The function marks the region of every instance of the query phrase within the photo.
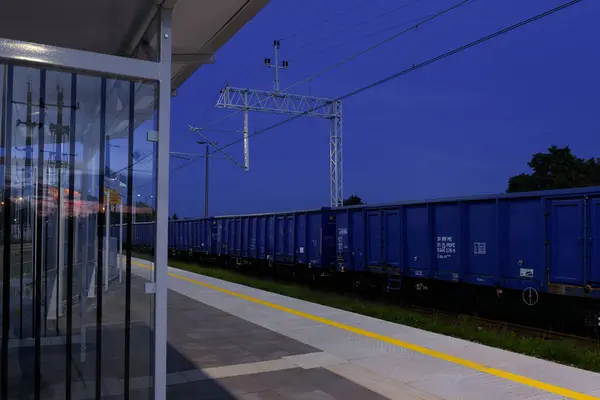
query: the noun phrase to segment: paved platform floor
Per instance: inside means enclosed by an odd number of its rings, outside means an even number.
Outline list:
[[[248,349],[243,341],[233,347],[238,354],[247,356],[248,364],[216,368],[218,356],[202,358],[205,374],[212,377],[235,398],[260,399],[280,398],[419,399],[500,399],[600,399],[600,374],[589,372],[550,362],[420,330],[223,281],[176,269],[170,268],[169,288],[203,304],[202,310],[216,309],[252,323],[257,333],[262,328],[268,329],[271,335],[279,334],[290,342],[273,353],[270,360],[257,362],[245,353],[240,353],[237,346],[259,358],[266,355]],[[210,324],[198,313],[196,323],[188,327],[186,335],[192,335],[199,340],[194,346],[202,346],[200,338],[208,339],[191,330],[203,325],[204,334],[210,336]],[[151,266],[141,259],[134,262],[134,274],[149,278]],[[170,385],[169,393],[184,392],[195,384]],[[272,377],[262,380],[263,368],[278,371],[266,373]],[[291,354],[287,345],[297,351]],[[244,340],[234,336],[233,341]]]
[[[176,400],[197,399],[304,399],[308,400],[353,399],[386,399],[382,396],[319,366],[328,361],[318,349],[171,290],[168,297],[169,315],[168,334],[167,369],[168,398]],[[103,293],[102,344],[102,399],[122,399],[124,394],[125,304],[125,287],[115,282]],[[130,399],[148,399],[152,387],[151,378],[152,355],[151,305],[144,291],[145,278],[133,275],[132,280],[130,363]],[[73,400],[95,398],[96,359],[97,355],[96,324],[97,308],[94,301],[88,300],[91,304],[87,309],[84,322],[86,329],[85,338],[80,329],[82,319],[80,304],[75,304],[72,375]],[[65,399],[65,337],[53,336],[42,338],[42,399]],[[19,389],[26,398],[33,398],[34,342],[25,340],[12,347],[10,359],[14,374],[9,399],[19,399]],[[65,331],[64,321],[61,320],[60,331]],[[81,360],[82,348],[86,360]]]

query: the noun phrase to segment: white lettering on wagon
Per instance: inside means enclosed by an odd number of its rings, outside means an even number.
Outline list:
[[[473,245],[473,254],[476,255],[486,255],[487,253],[487,243],[485,242],[474,242]]]
[[[437,259],[448,259],[452,257],[452,255],[456,253],[456,244],[453,240],[453,237],[441,236],[437,236]]]

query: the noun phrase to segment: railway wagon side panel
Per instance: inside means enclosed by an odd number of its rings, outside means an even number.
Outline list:
[[[184,220],[183,222],[184,228],[183,228],[185,232],[183,236],[184,238],[184,246],[185,250],[189,251],[192,250],[193,246],[194,235],[193,226],[194,221],[192,220]]]
[[[175,233],[174,221],[169,221],[168,226],[168,248],[173,249],[174,249],[175,243],[176,231]]]
[[[191,244],[193,251],[197,252],[202,250],[203,237],[202,230],[203,224],[203,220],[197,219],[192,221],[192,239]]]
[[[217,226],[217,233],[216,237],[217,247],[217,256],[221,256],[226,254],[226,243],[225,239],[226,235],[226,228],[227,220],[224,218],[220,218],[216,220]]]
[[[249,239],[250,217],[243,217],[241,220],[241,241],[240,245],[241,249],[241,257],[245,258],[249,258],[249,248],[250,244]]]
[[[323,209],[315,213],[321,217],[321,237],[322,242],[321,261],[321,266],[328,269],[335,269],[337,256],[336,258],[336,215],[329,209]]]
[[[461,256],[464,250],[461,234],[461,229],[463,221],[461,217],[462,204],[458,202],[454,203],[440,203],[430,206],[431,210],[432,220],[430,218],[430,223],[433,227],[433,240],[435,244],[434,254],[431,254],[431,265],[434,276],[441,280],[454,281],[458,281],[462,271],[462,263]]]
[[[154,248],[156,243],[156,237],[155,233],[156,227],[156,223],[152,223],[147,225],[146,229],[144,229],[144,233],[146,238],[146,242],[147,242],[149,246]]]
[[[232,257],[237,256],[239,248],[238,249],[236,241],[237,234],[239,230],[238,223],[237,225],[238,218],[228,218],[228,222],[227,224],[228,228],[227,235],[227,248],[228,250],[226,254]]]
[[[402,232],[401,209],[393,209],[391,210],[386,210],[382,212],[382,227],[383,231],[382,236],[383,241],[382,246],[382,254],[385,265],[400,270],[402,262]]]
[[[284,229],[284,261],[290,263],[294,262],[295,244],[295,222],[297,214],[296,213],[285,216]]]
[[[364,272],[366,268],[366,243],[365,241],[366,237],[364,217],[364,213],[363,209],[350,209],[348,218],[349,230],[349,248],[351,251],[349,257],[352,263],[352,270],[359,272]]]
[[[500,268],[500,263],[498,247],[499,233],[499,211],[498,202],[495,199],[491,200],[466,203],[464,213],[466,220],[463,235],[465,239],[464,247],[460,250],[464,255],[463,276],[460,280],[473,284],[495,286],[499,284]]]
[[[274,261],[275,260],[276,246],[276,236],[275,217],[274,215],[270,215],[266,217],[266,238],[267,258]]]
[[[191,231],[192,224],[192,220],[182,220],[177,222],[179,222],[180,230],[181,230],[180,243],[181,251],[189,251],[192,247],[191,241],[192,239],[192,229]]]
[[[183,235],[185,234],[183,221],[173,221],[173,226],[176,233],[175,238],[175,246],[174,244],[175,249],[179,251],[184,250],[183,243],[184,239]]]
[[[267,243],[267,234],[268,236],[267,227],[267,218],[264,216],[258,216],[256,222],[257,226],[256,233],[256,238],[258,255],[258,259],[262,260],[266,259],[268,254]]]
[[[174,248],[177,250],[182,250],[182,244],[181,246],[182,240],[182,234],[183,232],[182,227],[182,223],[178,221],[172,221],[171,227],[172,226],[175,233],[174,238]]]
[[[219,253],[218,234],[218,230],[217,221],[212,218],[209,220],[205,220],[204,235],[204,240],[208,242],[208,250],[211,255],[215,255]]]
[[[348,271],[352,271],[354,268],[352,257],[352,249],[350,219],[350,210],[345,209],[335,213],[336,221],[336,231],[337,237],[336,242],[337,270],[343,272]]]
[[[242,253],[242,237],[244,226],[244,218],[239,217],[241,218],[235,218],[234,227],[235,225],[234,244],[234,255],[237,257],[241,257]]]
[[[382,224],[382,218],[379,210],[370,210],[365,213],[366,230],[367,232],[366,239],[367,261],[368,267],[380,266],[384,262],[382,253],[383,249]]]
[[[389,208],[378,210],[366,210],[364,214],[366,229],[366,245],[367,265],[372,272],[386,272],[382,267],[400,270],[402,263],[402,254],[403,250],[402,239],[402,217],[401,206]],[[360,229],[360,225],[356,226]]]
[[[307,258],[310,265],[318,268],[322,266],[323,242],[322,238],[323,234],[323,220],[322,215],[315,213],[311,213],[306,215],[307,245]]]
[[[189,236],[188,241],[189,251],[193,251],[194,250],[196,246],[195,244],[197,240],[197,231],[196,227],[198,221],[196,220],[189,220],[188,223],[188,228]]]
[[[179,239],[179,250],[184,251],[188,251],[190,248],[189,242],[190,240],[190,232],[189,228],[191,222],[186,220],[176,221],[176,225],[178,225],[180,234]]]
[[[546,276],[546,267],[545,226],[545,211],[543,201],[539,198],[514,198],[501,201],[500,206],[501,219],[500,236],[502,243],[501,250],[506,255],[501,261],[500,276],[502,280],[502,286],[519,290],[529,287],[540,289]]]
[[[216,222],[212,219],[200,219],[198,222],[198,235],[197,244],[199,251],[211,254],[216,254]],[[214,229],[215,233],[214,236],[211,234]]]
[[[176,246],[176,240],[177,234],[176,229],[176,225],[174,221],[169,221],[168,236],[169,238],[168,243],[168,247],[174,250]]]
[[[228,218],[228,225],[227,223],[228,229],[227,239],[228,251],[225,253],[231,257],[235,257],[239,255],[239,247],[237,237],[240,229],[238,221],[239,221],[239,218]]]
[[[232,225],[231,220],[230,218],[226,218],[223,223],[223,230],[222,234],[223,238],[223,247],[221,251],[222,255],[229,256],[230,254],[231,249],[232,245],[231,238],[230,234]]]
[[[139,246],[150,247],[154,247],[154,239],[152,235],[153,231],[154,223],[145,223],[139,224],[134,225],[133,240],[134,245]]]
[[[284,252],[285,220],[284,216],[279,215],[275,217],[275,228],[274,232],[275,236],[275,262],[284,262]]]
[[[295,241],[294,248],[294,259],[295,263],[300,264],[308,264],[307,251],[307,232],[306,228],[307,214],[305,213],[300,213],[296,215],[294,226],[294,237]]]
[[[293,262],[294,246],[294,232],[295,234],[294,224],[295,214],[284,214],[275,216],[275,262],[289,263]]]
[[[568,199],[566,200],[550,200],[548,203],[548,236],[550,247],[550,283],[584,286],[584,226],[583,199]]]
[[[258,259],[258,252],[259,254],[258,245],[257,231],[258,225],[258,219],[256,216],[248,217],[247,224],[246,234],[247,242],[247,253],[243,256],[252,259]]]
[[[600,288],[600,199],[594,198],[589,200],[589,206],[590,210],[589,215],[589,228],[590,236],[588,241],[589,245],[589,250],[590,256],[588,262],[587,268],[589,279],[589,284],[593,287]]]
[[[404,207],[404,215],[406,238],[405,243],[406,247],[405,251],[408,269],[405,273],[409,276],[420,278],[427,278],[433,276],[431,265],[431,249],[432,251],[430,230],[429,211],[427,205],[424,204],[420,205],[412,205]]]
[[[195,233],[193,247],[194,245],[194,251],[204,252],[208,251],[206,249],[207,242],[206,241],[205,229],[206,223],[206,219],[197,219],[194,226]]]

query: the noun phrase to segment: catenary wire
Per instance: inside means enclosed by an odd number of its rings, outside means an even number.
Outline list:
[[[384,78],[343,95],[326,103],[308,110],[301,114],[291,117],[253,133],[248,136],[255,136],[264,133],[301,117],[336,101],[340,101],[349,98],[395,79],[463,51],[497,37],[517,29],[567,8],[582,2],[584,0],[573,0],[539,14],[525,20],[509,26],[501,30],[461,46],[453,50],[444,53]],[[209,155],[239,143],[243,140],[237,140],[219,148],[213,152],[209,152]],[[173,172],[184,168],[199,160],[195,159],[178,167],[171,170]]]
[[[409,32],[414,29],[443,15],[450,11],[455,9],[469,2],[473,2],[478,0],[463,0],[450,7],[433,14],[407,29],[388,37],[367,48],[344,59],[308,77],[301,80],[282,90],[283,93],[302,84],[310,81],[316,77],[321,75],[350,61],[357,57],[366,53],[388,42]],[[238,110],[211,121],[203,126],[202,130],[217,123],[230,118],[243,112],[243,110]],[[249,106],[253,107],[259,104],[259,101]]]
[[[333,21],[337,18],[359,9],[363,7],[369,3],[372,3],[372,0],[364,0],[358,4],[343,11],[337,13],[320,21],[319,21],[297,31],[288,36],[281,39],[282,41],[289,40],[306,31],[314,28],[325,23]]]
[[[315,43],[321,42],[325,39],[333,35],[337,35],[349,29],[353,29],[362,25],[390,15],[397,12],[419,3],[422,0],[412,0],[411,2],[398,6],[392,9],[375,15],[375,16],[364,19],[352,25],[344,26],[339,30],[331,34],[325,35],[312,40],[303,44],[296,49],[300,50]]]
[[[419,17],[406,21],[372,32],[353,40],[348,40],[337,44],[324,47],[305,54],[302,56],[305,57],[312,56],[320,54],[326,51],[331,51],[331,50],[355,43],[360,40],[362,40],[388,32],[394,30],[398,29],[410,24],[415,24],[419,27],[423,22],[436,15],[438,13],[432,13],[427,15]],[[470,0],[466,6],[471,5],[475,3],[480,0]]]
[[[386,38],[363,50],[356,53],[324,69],[319,71],[304,79],[299,81],[284,90],[286,91],[311,80],[358,57],[379,47],[429,22],[447,13],[464,5],[469,2],[476,1],[474,0],[463,0],[448,8],[436,13],[412,26]]]
[[[302,33],[310,29],[314,28],[327,22],[333,21],[335,19],[363,7],[373,0],[365,0],[360,3],[341,12],[337,13],[318,22],[314,23],[307,27],[299,30],[288,36],[279,40],[284,41],[289,40]],[[216,119],[206,124],[202,127],[205,128],[227,119],[240,113],[240,111],[236,111],[224,116]],[[226,81],[230,81],[233,79],[229,79]],[[301,46],[304,47],[305,45]]]
[[[299,118],[309,113],[326,106],[334,102],[343,100],[349,98],[419,69],[444,59],[458,53],[512,31],[572,6],[584,1],[582,0],[573,0],[527,19],[509,26],[498,31],[461,46],[420,63],[367,85],[347,93],[321,105],[312,108],[300,114],[293,116],[253,133],[248,136],[256,136]],[[221,147],[218,150],[224,149],[240,142],[243,140],[238,140]]]

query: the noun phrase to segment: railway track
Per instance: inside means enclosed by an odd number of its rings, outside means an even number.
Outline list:
[[[567,340],[575,343],[579,343],[588,345],[593,344],[600,346],[600,339],[545,329],[504,321],[496,320],[463,313],[455,313],[432,308],[424,307],[413,305],[409,308],[423,314],[441,316],[448,319],[452,319],[467,318],[471,321],[479,322],[482,326],[503,330],[512,331],[520,334],[524,336],[529,336],[539,338],[546,340]]]
[[[488,328],[495,329],[499,331],[510,331],[514,332],[520,336],[539,338],[544,340],[567,341],[576,344],[584,345],[588,347],[592,346],[596,346],[600,347],[600,337],[596,337],[586,336],[526,325],[499,319],[481,317],[474,314],[477,310],[473,310],[473,314],[442,309],[434,307],[428,307],[416,304],[411,301],[402,301],[398,303],[398,299],[378,296],[373,297],[360,293],[349,291],[345,288],[335,288],[330,286],[326,289],[322,287],[314,286],[312,284],[308,286],[313,290],[321,291],[327,293],[336,293],[345,297],[370,301],[384,305],[390,306],[394,306],[406,311],[414,311],[423,315],[433,315],[443,318],[449,323],[455,322],[462,318],[466,318],[471,322],[475,322],[480,324],[481,328]],[[304,285],[307,283],[299,281],[295,275],[289,276],[268,276],[271,280],[283,283],[294,283]],[[260,276],[264,279],[264,275],[243,271],[236,267],[233,268],[246,275],[256,276]],[[219,268],[223,268],[223,266],[218,264],[205,261],[200,265],[209,265]]]

